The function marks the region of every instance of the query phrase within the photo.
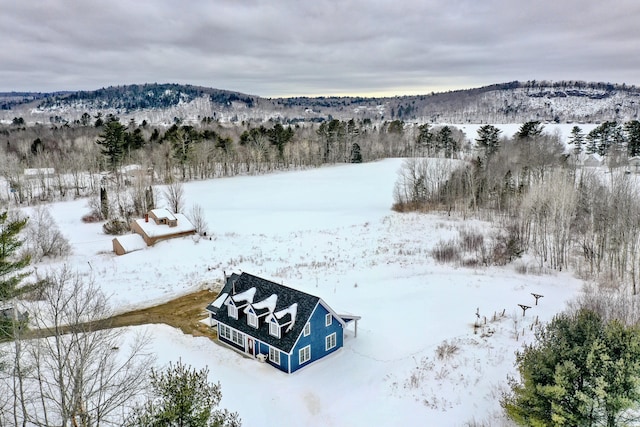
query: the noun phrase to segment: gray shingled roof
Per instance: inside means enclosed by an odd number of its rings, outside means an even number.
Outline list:
[[[225,285],[220,294],[236,295],[253,287],[257,290],[252,302],[256,303],[262,301],[275,293],[278,297],[274,313],[287,308],[297,302],[297,311],[295,323],[291,331],[285,333],[286,327],[282,327],[281,338],[277,338],[269,334],[269,326],[264,316],[260,318],[258,329],[248,325],[246,315],[241,308],[238,312],[238,320],[228,317],[227,305],[223,304],[218,308],[211,304],[207,308],[217,320],[235,329],[259,340],[286,353],[290,353],[297,340],[310,317],[320,298],[274,282],[246,273],[239,274],[233,274],[228,278]],[[290,320],[289,314],[278,321],[283,324]],[[261,315],[265,310],[256,310]]]

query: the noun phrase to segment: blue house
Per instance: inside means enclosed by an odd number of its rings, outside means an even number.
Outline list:
[[[210,314],[210,325],[217,328],[219,341],[241,353],[268,363],[287,373],[291,373],[340,349],[343,345],[346,325],[354,320],[356,335],[359,316],[337,314],[319,297],[246,273],[229,275],[217,299],[207,306],[207,310]]]

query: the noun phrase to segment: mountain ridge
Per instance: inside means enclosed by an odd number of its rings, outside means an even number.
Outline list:
[[[341,119],[396,120],[438,123],[512,123],[533,120],[562,123],[576,122],[623,121],[637,119],[640,113],[640,88],[632,85],[570,80],[557,82],[532,80],[524,82],[514,81],[473,88],[426,94],[386,97],[335,96],[268,98],[235,91],[192,85],[169,83],[150,83],[112,86],[91,91],[23,92],[0,92],[0,120],[6,121],[16,117],[23,117],[27,123],[67,123],[75,121],[84,113],[105,115],[112,114],[126,120],[147,121],[158,124],[179,121],[194,122],[206,118],[223,122],[245,121],[316,122],[337,118]]]

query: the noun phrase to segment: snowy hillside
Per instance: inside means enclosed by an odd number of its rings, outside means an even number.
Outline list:
[[[350,97],[318,97],[266,98],[223,90],[173,84],[131,85],[86,92],[43,94],[0,94],[0,122],[9,123],[16,117],[22,117],[27,124],[37,123],[73,123],[87,113],[92,116],[113,114],[125,121],[132,119],[139,123],[146,119],[147,123],[170,125],[177,119],[187,123],[197,123],[206,117],[220,122],[267,121],[271,119],[291,123],[327,120],[331,117],[346,120],[353,118],[377,121],[401,120],[406,122],[453,123],[520,123],[531,120],[562,123],[594,123],[607,120],[627,121],[639,118],[640,90],[634,86],[574,81],[546,82],[534,81],[520,82],[516,81],[477,88],[421,95],[378,98]]]
[[[131,332],[145,330],[154,337],[152,347],[160,366],[179,359],[196,367],[210,366],[211,380],[222,382],[223,407],[239,412],[245,426],[392,426],[413,425],[462,426],[474,421],[503,426],[498,399],[508,373],[514,372],[514,352],[532,336],[532,324],[552,318],[579,290],[582,284],[568,273],[518,274],[516,266],[524,266],[523,260],[504,268],[465,268],[435,263],[429,252],[439,241],[457,237],[459,229],[492,231],[489,224],[442,215],[401,214],[390,211],[393,187],[402,159],[390,159],[373,163],[322,167],[314,170],[186,183],[186,207],[199,203],[206,214],[210,238],[182,238],[119,257],[111,253],[111,236],[103,235],[100,224],[83,224],[80,217],[89,210],[84,199],[51,205],[51,213],[73,246],[73,255],[65,262],[106,291],[119,311],[156,303],[220,281],[224,272],[245,271],[320,296],[335,309],[361,316],[356,338],[350,328],[343,349],[290,376],[203,338],[195,338],[163,325],[130,328]],[[40,273],[61,263],[37,264]],[[533,306],[524,316],[518,304]],[[536,306],[531,292],[544,295]]]

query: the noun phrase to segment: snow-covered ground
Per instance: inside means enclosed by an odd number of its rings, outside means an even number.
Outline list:
[[[473,421],[500,426],[500,389],[506,385],[507,375],[514,372],[514,352],[532,335],[531,324],[552,318],[579,291],[581,283],[569,274],[521,275],[513,266],[470,269],[436,263],[429,253],[436,243],[456,236],[460,228],[483,230],[491,225],[442,215],[400,214],[390,211],[393,188],[402,159],[392,159],[366,164],[330,166],[313,170],[185,183],[185,208],[197,203],[203,208],[210,231],[207,238],[183,238],[158,243],[153,247],[118,257],[112,251],[111,236],[103,235],[100,224],[83,224],[80,218],[89,211],[86,200],[51,204],[50,211],[72,244],[74,254],[64,262],[95,282],[107,293],[118,311],[156,303],[220,281],[224,272],[244,271],[318,295],[336,310],[361,316],[357,338],[350,327],[344,349],[290,376],[238,354],[207,339],[191,337],[162,324],[130,328],[131,332],[146,330],[154,337],[152,346],[160,366],[179,359],[198,368],[209,365],[211,380],[222,382],[224,407],[240,413],[245,426],[390,426],[413,425],[461,426]],[[61,263],[37,264],[38,274]],[[524,317],[518,303],[532,306]],[[531,292],[544,295],[536,306]],[[438,358],[450,348],[452,355]]]

